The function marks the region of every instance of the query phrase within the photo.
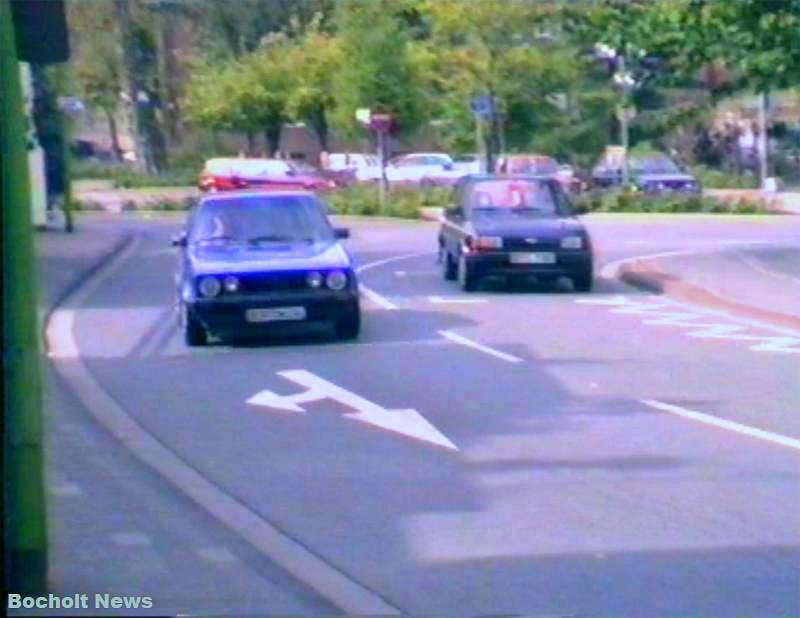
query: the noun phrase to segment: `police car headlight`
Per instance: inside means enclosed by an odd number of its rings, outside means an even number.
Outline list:
[[[222,285],[219,279],[213,276],[205,276],[200,279],[198,286],[200,294],[205,297],[213,297],[218,296],[222,289]]]
[[[564,249],[583,249],[583,239],[579,236],[566,236],[561,241],[561,247]]]
[[[313,271],[315,272],[310,272],[307,276],[307,283],[309,287],[313,289],[317,289],[321,287],[324,280],[323,275],[319,272]]]
[[[238,291],[240,286],[240,280],[235,276],[231,275],[226,277],[223,281],[223,286],[225,291],[230,293],[234,293]]]
[[[335,291],[339,291],[344,289],[347,284],[347,275],[343,271],[339,270],[334,270],[329,273],[326,278],[326,283],[329,288]]]

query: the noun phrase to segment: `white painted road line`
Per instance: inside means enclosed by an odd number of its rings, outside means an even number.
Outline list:
[[[142,547],[151,545],[151,541],[147,535],[141,532],[122,532],[111,535],[111,537],[113,542],[117,545],[123,547]]]
[[[719,418],[711,415],[656,400],[646,399],[640,401],[653,408],[700,422],[752,437],[797,450],[800,450],[800,440]]]
[[[655,326],[674,326],[689,329],[684,335],[694,338],[752,342],[748,349],[758,352],[768,352],[788,354],[800,354],[800,333],[794,330],[780,329],[757,322],[707,310],[694,309],[692,312],[682,311],[691,307],[669,300],[658,302],[632,300],[625,296],[614,296],[609,298],[587,299],[578,299],[576,303],[593,305],[608,306],[612,313],[643,316],[643,324]],[[747,333],[750,328],[763,329],[781,332],[780,336]],[[715,314],[725,318],[726,322],[734,323],[699,322],[695,320],[707,320]],[[676,313],[670,307],[678,307],[683,310]]]
[[[521,358],[499,351],[447,330],[442,330],[438,333],[457,344],[477,350],[507,362],[514,363],[523,362]]]
[[[50,487],[50,493],[59,497],[74,497],[83,495],[83,492],[78,484],[70,482],[62,482],[54,485]]]
[[[428,255],[435,255],[438,251],[424,251],[426,252],[421,252],[391,257],[365,264],[355,269],[358,274],[374,268],[387,264]]]
[[[695,253],[698,251],[688,250],[681,250],[679,251],[670,251],[643,255],[639,255],[621,259],[610,262],[604,265],[600,271],[601,278],[608,279],[616,279],[622,266],[637,261],[680,256]]]
[[[472,304],[487,303],[489,299],[481,298],[472,298],[452,297],[430,296],[428,298],[429,302],[436,304]]]
[[[737,257],[743,262],[760,273],[768,276],[786,281],[786,280],[791,281],[796,283],[800,283],[800,279],[787,274],[771,270],[765,267],[756,259],[752,257],[738,254]]]
[[[387,298],[381,295],[364,285],[360,283],[360,290],[369,300],[383,309],[392,310],[398,309],[398,306]]]

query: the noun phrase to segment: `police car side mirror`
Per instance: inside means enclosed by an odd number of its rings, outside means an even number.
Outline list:
[[[335,237],[338,239],[346,239],[350,238],[350,230],[347,228],[335,228],[334,231]]]
[[[171,237],[171,246],[176,247],[187,247],[187,237],[185,232],[181,232]]]

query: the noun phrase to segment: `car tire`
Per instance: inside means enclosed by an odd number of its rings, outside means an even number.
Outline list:
[[[592,273],[586,273],[579,276],[572,277],[571,279],[573,287],[576,292],[590,292],[593,286],[593,277]]]
[[[360,309],[356,309],[345,317],[340,319],[335,325],[335,331],[338,339],[347,340],[351,340],[355,339],[359,336],[361,324]]]
[[[442,252],[443,276],[446,281],[454,281],[457,277],[457,264],[452,258],[449,252],[443,249]]]
[[[478,279],[472,269],[463,255],[459,259],[457,269],[457,278],[460,286],[463,291],[468,292],[474,291],[477,287]]]
[[[184,340],[186,345],[190,347],[198,347],[207,345],[208,341],[208,336],[206,330],[187,312],[185,316],[183,328],[184,330]]]

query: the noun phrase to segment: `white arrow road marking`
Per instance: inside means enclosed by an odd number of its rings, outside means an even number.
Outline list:
[[[268,407],[296,413],[305,414],[305,409],[299,404],[329,399],[340,403],[356,411],[344,414],[346,418],[398,433],[453,450],[459,449],[420,414],[414,409],[387,409],[317,376],[305,370],[278,371],[279,375],[305,388],[305,390],[293,395],[283,396],[268,390],[263,390],[247,400],[248,404]]]
[[[429,302],[436,304],[454,303],[455,304],[466,304],[487,303],[489,299],[481,298],[470,298],[452,297],[430,296],[428,298]]]
[[[800,440],[720,418],[707,414],[656,400],[645,399],[641,402],[656,409],[686,418],[719,427],[742,434],[768,441],[777,444],[800,450]]]

